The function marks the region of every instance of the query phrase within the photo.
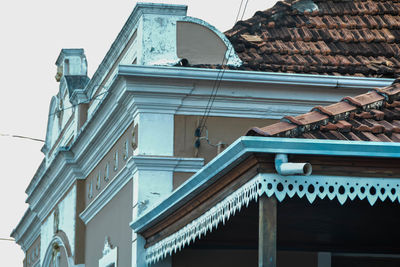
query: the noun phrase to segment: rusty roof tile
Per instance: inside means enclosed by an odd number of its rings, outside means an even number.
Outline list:
[[[267,127],[259,128],[255,127],[250,129],[248,133],[248,135],[257,135],[272,136],[282,132],[286,132],[291,131],[297,128],[297,126],[289,123],[287,122],[279,122]]]
[[[283,118],[281,122],[255,130],[254,129],[247,134],[252,135],[288,137],[348,140],[388,142],[400,142],[400,79],[393,84],[393,85],[353,97],[345,97],[343,101],[325,107],[319,106],[315,107],[309,112],[295,117],[287,116]],[[393,97],[391,102],[388,96]]]
[[[286,0],[279,2],[271,9],[257,12],[254,16],[246,21],[240,21],[230,30],[225,33],[232,43],[243,63],[242,69],[261,71],[298,72],[305,73],[337,75],[346,75],[380,77],[397,77],[400,73],[400,2],[393,0],[382,1],[370,0],[338,1],[301,0]],[[312,12],[302,12],[293,7],[294,3],[303,1],[312,1],[319,7]],[[297,62],[297,66],[288,66],[281,56],[283,54],[293,55],[292,60]],[[255,57],[255,52],[265,60],[261,63],[252,62]],[[322,56],[304,58],[298,55],[318,55]],[[384,58],[376,61],[380,57]]]

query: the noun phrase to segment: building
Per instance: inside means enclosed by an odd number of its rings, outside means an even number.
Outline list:
[[[133,11],[94,75],[87,78],[87,64],[83,49],[63,49],[56,62],[59,93],[51,100],[46,141],[42,151],[46,155],[26,191],[29,208],[11,235],[26,253],[25,266],[145,266],[150,262],[155,266],[185,266],[185,255],[163,259],[165,250],[152,256],[150,247],[168,236],[165,232],[142,232],[167,219],[170,214],[206,188],[238,189],[226,187],[226,181],[218,187],[208,187],[221,177],[241,166],[243,142],[276,143],[278,139],[263,142],[260,137],[248,137],[234,141],[254,126],[283,127],[276,134],[297,132],[297,129],[319,127],[322,123],[311,124],[318,118],[305,116],[307,124],[283,126],[277,120],[286,115],[294,122],[316,105],[328,106],[348,95],[363,95],[373,88],[390,86],[399,71],[399,9],[397,1],[319,1],[302,0],[281,2],[269,10],[256,13],[251,19],[237,23],[234,28],[224,34],[202,20],[186,16],[186,5],[138,4]],[[396,158],[398,146],[354,144],[356,153],[377,153],[377,157]],[[236,259],[228,255],[243,255],[228,243],[224,255],[220,250],[219,259]],[[185,218],[177,225],[172,224],[177,231],[189,221]],[[341,143],[327,142],[334,152]],[[318,155],[326,155],[326,147],[320,146]],[[353,154],[355,162],[361,162],[360,156]],[[270,133],[266,130],[254,130],[259,134]],[[379,153],[383,149],[391,150],[389,154]],[[284,141],[286,147],[296,141]],[[247,249],[249,258],[255,249]],[[324,252],[323,248],[317,247],[312,250]],[[333,164],[338,160],[333,157],[329,161]],[[278,153],[293,154],[287,150]],[[200,216],[199,209],[192,210]],[[201,258],[211,258],[201,253]],[[258,170],[252,162],[252,170]],[[215,202],[214,193],[209,196]],[[227,193],[215,197],[227,197]]]

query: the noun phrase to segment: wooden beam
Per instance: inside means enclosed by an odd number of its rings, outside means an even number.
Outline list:
[[[276,196],[268,197],[264,193],[259,199],[259,245],[258,249],[259,259],[259,267],[276,267],[277,227],[277,201],[275,197]]]

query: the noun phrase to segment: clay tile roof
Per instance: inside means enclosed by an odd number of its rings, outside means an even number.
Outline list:
[[[268,10],[256,12],[253,17],[245,21],[240,21],[230,30],[225,33],[244,64],[238,69],[259,71],[291,72],[336,75],[350,75],[374,77],[397,77],[400,72],[400,4],[399,0],[286,0],[277,2],[275,6]]]
[[[400,81],[396,80],[391,86],[379,89],[353,97],[345,97],[340,102],[327,106],[320,106],[314,107],[310,112],[295,117],[287,116],[277,123],[261,128],[251,128],[246,135],[255,136],[284,137],[315,139],[349,140],[364,141],[400,142]]]

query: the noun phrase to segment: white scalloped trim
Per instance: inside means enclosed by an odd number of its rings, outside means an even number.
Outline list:
[[[198,239],[217,228],[222,221],[223,225],[232,216],[244,206],[247,207],[250,201],[255,200],[264,193],[270,198],[274,194],[279,202],[283,201],[286,196],[292,198],[295,194],[301,198],[305,196],[311,204],[317,196],[321,199],[327,197],[331,200],[337,198],[340,204],[344,204],[347,199],[354,200],[356,196],[361,200],[367,198],[372,207],[379,198],[382,202],[388,198],[393,202],[397,199],[400,203],[400,178],[376,178],[329,176],[280,176],[277,174],[259,174],[216,205],[205,213],[175,233],[169,236],[146,249],[146,260],[147,264],[152,264],[181,249]]]

